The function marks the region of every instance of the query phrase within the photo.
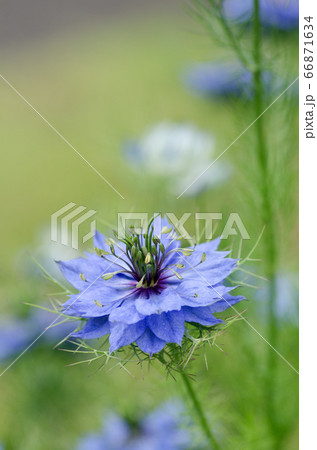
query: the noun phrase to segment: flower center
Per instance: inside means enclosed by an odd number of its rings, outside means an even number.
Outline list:
[[[176,235],[173,236],[168,244],[161,238],[154,234],[153,217],[150,221],[145,232],[138,232],[134,227],[130,227],[130,232],[125,234],[124,238],[119,238],[116,232],[114,233],[119,242],[124,243],[125,250],[112,239],[107,242],[110,248],[111,254],[123,262],[122,269],[102,276],[103,280],[109,280],[115,275],[121,273],[130,273],[137,282],[136,288],[141,289],[151,288],[160,290],[164,288],[168,279],[175,276],[182,281],[182,276],[179,272],[180,269],[184,269],[185,265],[177,262],[177,258],[172,262],[175,252],[179,253],[183,256],[189,256],[193,250],[189,248],[185,249],[175,246],[170,245],[181,238]],[[106,255],[110,255],[110,252],[95,248],[97,255],[106,258]],[[165,226],[160,232],[160,236],[171,233],[173,229]],[[116,254],[115,245],[127,256],[124,259]]]
[[[158,236],[154,235],[154,228],[151,226],[153,219],[149,224],[145,233],[141,234],[137,233],[132,227],[130,234],[126,234],[125,238],[120,240],[126,245],[126,253],[131,263],[131,273],[138,282],[137,287],[142,288],[152,288],[158,285],[162,271],[162,264],[165,258],[166,249]],[[166,230],[167,233],[172,230]]]

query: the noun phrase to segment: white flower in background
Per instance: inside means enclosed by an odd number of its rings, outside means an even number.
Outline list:
[[[214,188],[227,181],[231,173],[231,167],[223,162],[217,162],[202,174],[213,162],[216,158],[214,151],[214,139],[212,135],[199,129],[194,125],[189,123],[179,124],[164,122],[149,129],[139,140],[126,142],[124,149],[126,158],[131,166],[145,173],[166,179],[171,192],[176,195],[181,194],[189,185],[194,184],[185,192],[186,196],[194,196],[205,190]],[[198,177],[197,181],[192,182]]]

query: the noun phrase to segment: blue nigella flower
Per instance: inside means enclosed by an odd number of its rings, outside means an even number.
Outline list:
[[[187,430],[181,427],[181,419],[183,411],[182,405],[177,401],[166,403],[145,417],[133,426],[116,414],[110,412],[106,415],[102,429],[100,433],[92,434],[85,436],[79,444],[76,450],[176,450],[189,449],[191,441]]]
[[[167,183],[169,190],[174,194],[180,194],[191,184],[193,180],[203,173],[203,175],[186,191],[185,195],[190,196],[196,195],[205,190],[214,188],[227,181],[231,173],[231,167],[224,163],[217,163],[204,173],[205,169],[213,162],[214,137],[210,134],[202,131],[195,126],[188,123],[178,124],[163,122],[149,129],[140,140],[126,142],[124,149],[124,153],[127,160],[135,169],[155,176],[164,178]]]
[[[28,328],[32,330],[32,340],[41,334],[42,334],[41,338],[36,342],[40,345],[44,344],[51,345],[55,345],[62,341],[66,336],[71,334],[77,327],[77,323],[75,321],[69,322],[70,321],[61,322],[62,318],[51,325],[53,321],[54,323],[54,318],[49,311],[37,308],[34,309],[26,320]],[[42,332],[45,330],[45,333]]]
[[[223,282],[236,266],[236,260],[227,258],[228,252],[217,251],[219,239],[190,248],[180,248],[180,241],[165,218],[161,223],[160,217],[151,220],[146,230],[141,235],[133,231],[117,242],[111,240],[105,241],[105,237],[98,231],[95,236],[96,254],[87,254],[87,258],[81,258],[59,263],[60,268],[65,277],[80,293],[71,296],[64,306],[63,312],[68,315],[87,319],[84,328],[73,335],[83,339],[98,338],[109,334],[110,353],[135,342],[142,351],[151,355],[162,350],[167,343],[182,345],[186,323],[196,323],[210,327],[222,323],[221,319],[215,317],[214,313],[222,312],[244,298],[240,296],[233,296],[229,293],[233,288],[226,287]]]
[[[183,78],[185,85],[200,95],[218,98],[228,97],[242,97],[249,100],[253,98],[253,74],[236,61],[228,62],[217,61],[197,64],[187,69]],[[281,88],[281,81],[277,79],[277,82],[273,83],[273,75],[269,72],[265,70],[262,74],[262,79],[265,91],[272,92],[273,88],[277,90]]]
[[[24,350],[48,327],[48,328],[38,341],[30,348],[32,349],[39,345],[52,345],[57,344],[77,328],[75,322],[66,322],[50,327],[50,326],[54,319],[52,319],[52,314],[45,310],[34,309],[29,316],[22,318],[12,316],[2,317],[0,324],[0,363],[14,357]]]
[[[21,319],[17,319],[13,317],[2,317],[0,324],[0,362],[6,361],[25,349],[30,343],[32,338],[30,329],[27,325],[25,320]]]
[[[299,20],[299,4],[298,0],[260,0],[260,18],[263,25],[268,28],[273,27],[286,31],[298,28]],[[223,7],[225,15],[229,20],[240,22],[245,22],[253,18],[254,4],[253,0],[224,0]]]

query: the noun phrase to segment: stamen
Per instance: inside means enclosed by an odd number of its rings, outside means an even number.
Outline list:
[[[82,281],[86,281],[86,278],[84,274],[82,273],[80,273],[80,278]]]

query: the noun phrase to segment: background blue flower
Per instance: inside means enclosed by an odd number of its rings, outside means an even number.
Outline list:
[[[55,318],[50,312],[41,309],[33,308],[30,314],[25,317],[5,316],[1,318],[0,327],[0,362],[6,362],[11,358],[13,358],[23,351],[41,334],[43,335],[32,345],[31,350],[39,345],[56,345],[68,335],[75,330],[77,324],[73,322],[66,322],[50,327]],[[47,327],[49,328],[42,334]],[[61,321],[58,318],[57,322]]]
[[[188,87],[198,93],[207,96],[220,97],[230,97],[234,96],[241,97],[252,96],[252,89],[250,92],[250,87],[252,88],[252,73],[248,71],[237,62],[231,62],[218,61],[214,62],[211,62],[196,64],[189,68],[184,75],[184,82]],[[265,77],[269,78],[268,73]]]
[[[2,316],[0,324],[0,363],[7,360],[23,350],[28,346],[31,341],[31,336],[32,334],[28,324],[25,320],[12,317],[8,317]]]
[[[260,6],[261,20],[263,25],[269,28],[270,27],[278,28],[282,30],[289,30],[298,28],[299,14],[299,4],[298,0],[260,0]],[[225,14],[228,19],[239,22],[244,22],[252,18],[254,5],[253,0],[225,0],[223,5]]]
[[[125,420],[115,413],[108,413],[105,417],[103,425],[100,433],[90,434],[84,437],[78,445],[77,450],[173,450],[190,449],[191,439],[189,432],[182,426],[185,422],[184,418],[184,409],[179,401],[175,400],[172,402],[167,402],[149,414],[132,426],[129,422]]]
[[[194,64],[185,71],[183,77],[184,85],[197,94],[215,99],[231,98],[238,97],[247,100],[252,100],[254,91],[253,86],[253,74],[245,68],[237,61],[216,61],[210,62]],[[288,86],[287,81],[279,77],[274,77],[272,73],[266,70],[262,72],[262,80],[265,91],[265,95],[278,95]],[[293,86],[288,93],[294,96],[298,94],[298,86]]]

